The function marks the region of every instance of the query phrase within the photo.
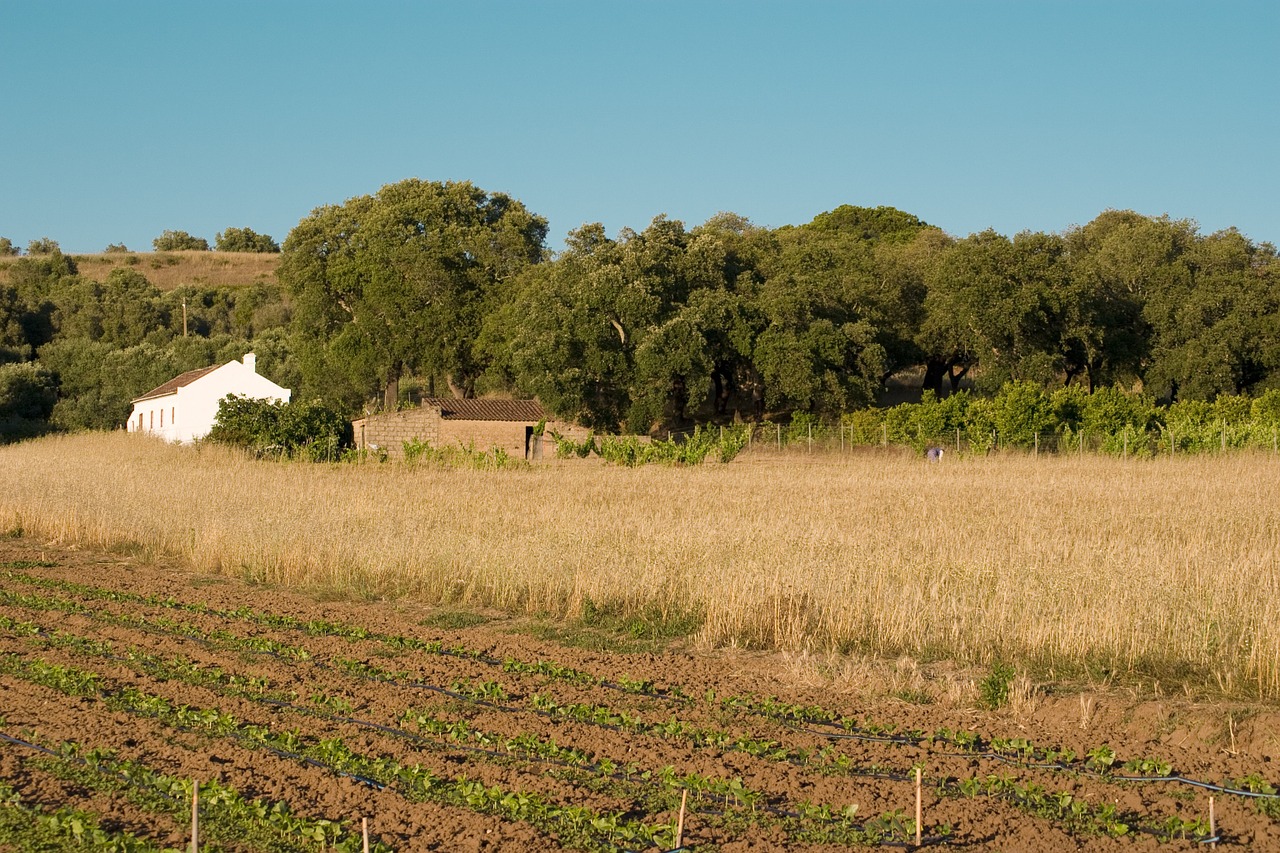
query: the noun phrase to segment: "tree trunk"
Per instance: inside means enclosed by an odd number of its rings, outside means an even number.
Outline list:
[[[683,377],[674,377],[669,398],[672,403],[677,423],[684,425],[686,418],[686,412],[689,400],[687,386]]]
[[[395,411],[398,405],[400,369],[398,366],[393,368],[389,375],[384,389],[383,402],[383,409],[386,411]]]
[[[945,359],[930,356],[926,361],[926,371],[922,385],[922,390],[933,391],[936,397],[941,398],[943,379],[947,376],[949,365]]]
[[[454,397],[460,399],[471,399],[475,397],[474,381],[466,378],[461,378],[450,376],[447,380],[450,390]]]
[[[731,368],[722,364],[716,366],[712,372],[712,378],[715,388],[715,414],[722,415],[726,413],[730,401],[737,389],[734,382]]]

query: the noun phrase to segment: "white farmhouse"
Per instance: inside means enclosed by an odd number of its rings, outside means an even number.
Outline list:
[[[285,403],[290,400],[291,391],[277,385],[256,372],[256,356],[250,352],[241,360],[186,372],[133,400],[133,408],[127,424],[128,431],[155,434],[169,441],[186,443],[204,437],[212,429],[221,400],[230,394]]]

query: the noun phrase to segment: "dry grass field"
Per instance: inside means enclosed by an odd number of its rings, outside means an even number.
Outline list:
[[[134,269],[163,291],[169,291],[183,285],[218,287],[227,286],[246,286],[258,283],[274,283],[279,254],[200,251],[175,251],[171,252],[129,252],[71,256],[81,276],[103,282],[114,269]],[[0,260],[0,283],[8,282],[9,270],[17,259]]]
[[[1044,678],[1113,675],[1158,691],[1187,689],[1236,698],[1280,696],[1280,461],[1268,454],[1146,460],[1012,455],[953,460],[935,466],[894,454],[747,454],[728,466],[625,469],[575,461],[502,472],[381,464],[332,466],[262,462],[216,446],[174,447],[121,433],[49,438],[0,448],[0,526],[52,541],[137,550],[188,559],[197,569],[356,599],[399,597],[572,617],[587,606],[672,621],[698,617],[697,640],[708,645],[856,653],[983,664],[1007,660]]]

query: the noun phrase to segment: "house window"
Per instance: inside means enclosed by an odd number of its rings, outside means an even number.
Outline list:
[[[154,410],[149,413],[150,417],[149,418],[149,429],[154,429],[155,424],[154,422],[155,418],[155,414]]]
[[[162,430],[164,426],[164,422],[163,411],[161,408],[160,413],[160,427]]]
[[[171,407],[171,420],[170,422],[172,426],[176,425],[176,407]]]
[[[139,413],[137,425],[137,431],[142,431],[144,426],[143,421],[143,414]]]

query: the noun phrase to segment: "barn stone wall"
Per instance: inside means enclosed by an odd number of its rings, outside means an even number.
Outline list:
[[[438,408],[426,406],[420,408],[371,415],[353,422],[354,439],[357,447],[364,449],[378,448],[394,459],[403,459],[403,446],[406,441],[424,441],[434,448],[469,446],[480,452],[499,447],[516,459],[526,459],[526,431],[537,426],[536,422],[482,420],[444,419]],[[553,431],[582,440],[588,431],[575,425],[549,421],[543,436],[531,436],[528,459],[555,459],[555,443],[548,433]]]
[[[378,448],[385,451],[392,458],[403,458],[403,443],[415,440],[424,441],[434,447],[439,447],[442,420],[439,410],[429,406],[401,411],[381,413],[353,422],[354,439],[358,447],[365,449]]]

